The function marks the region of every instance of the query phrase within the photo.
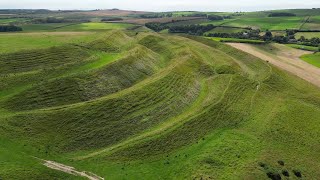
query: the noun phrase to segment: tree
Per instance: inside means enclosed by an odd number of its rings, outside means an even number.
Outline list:
[[[145,25],[146,27],[155,31],[158,32],[168,28],[168,26],[164,24],[155,22],[150,22],[152,23],[146,23]]]
[[[299,38],[299,42],[300,41],[304,42],[306,39],[304,36],[302,36]]]
[[[11,32],[18,31],[22,31],[22,29],[23,28],[19,27],[12,25],[2,25],[4,26],[0,25],[0,32]]]
[[[296,14],[285,12],[274,12],[276,13],[272,13],[267,16],[272,17],[282,17],[287,16],[288,17],[292,16],[296,16]]]
[[[295,37],[296,31],[294,30],[286,30],[286,34],[289,39],[295,39]]]
[[[275,42],[280,43],[287,43],[289,39],[287,38],[289,37],[281,36],[274,36],[272,40]]]
[[[208,15],[208,19],[213,21],[218,20],[223,20],[223,17],[222,16],[214,15]]]
[[[264,36],[264,40],[267,41],[273,40],[272,39],[273,36],[271,31],[267,30]]]
[[[169,28],[169,32],[172,33],[186,33],[194,35],[203,35],[203,33],[211,30],[216,27],[211,24],[208,25],[190,25],[176,26],[172,26]]]

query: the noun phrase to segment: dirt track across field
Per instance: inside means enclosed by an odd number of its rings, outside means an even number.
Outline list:
[[[253,55],[272,64],[293,74],[319,87],[320,87],[320,68],[318,68],[301,60],[299,57],[304,54],[310,54],[311,52],[300,50],[290,48],[283,45],[278,44],[275,46],[278,46],[280,50],[276,53],[275,54],[257,49],[254,45],[239,43],[227,43],[230,45],[238,49]]]
[[[44,165],[48,167],[49,168],[64,172],[70,174],[77,176],[80,176],[85,177],[91,180],[104,180],[104,178],[98,176],[92,173],[83,171],[81,172],[76,170],[75,168],[58,163],[53,161],[49,161],[45,160]]]

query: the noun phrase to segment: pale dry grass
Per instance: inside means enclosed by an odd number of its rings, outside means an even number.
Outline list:
[[[238,49],[253,55],[261,59],[269,62],[274,65],[295,75],[319,87],[320,87],[320,69],[316,67],[301,60],[299,57],[305,54],[310,54],[310,52],[291,48],[278,44],[274,45],[277,47],[278,51],[274,54],[269,52],[263,51],[259,49],[257,49],[254,45],[239,43],[227,43],[230,45]]]

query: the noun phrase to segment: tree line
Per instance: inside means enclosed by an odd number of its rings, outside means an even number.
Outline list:
[[[144,14],[140,15],[140,18],[147,18],[145,19],[150,18],[157,18],[172,17],[173,15],[173,13],[155,13],[153,14]]]
[[[221,16],[219,15],[214,15],[202,13],[196,13],[192,14],[183,14],[182,17],[201,17],[206,18],[212,21],[228,19],[230,19],[233,17],[230,15]],[[138,17],[142,18],[160,18],[169,17],[173,17],[173,13],[156,13],[152,14],[143,14]]]
[[[105,18],[101,19],[101,22],[114,21],[122,21],[123,19],[124,18],[116,17],[111,17],[109,18]]]
[[[32,22],[37,24],[52,23],[67,23],[82,22],[90,22],[89,20],[79,19],[70,19],[58,18],[52,17],[49,17],[45,18],[37,18],[32,20]]]
[[[22,31],[22,29],[23,28],[19,27],[12,25],[0,25],[0,32],[11,32]]]
[[[207,18],[212,21],[221,20],[225,19],[221,16],[217,15],[208,15],[208,17]]]
[[[163,23],[155,22],[149,22],[151,23],[146,23],[145,26],[150,29],[151,29],[156,32],[159,32],[165,29],[168,29],[169,27],[169,26]]]
[[[213,24],[205,25],[187,25],[173,26],[169,26],[165,23],[151,22],[153,23],[146,23],[145,26],[157,32],[161,31],[165,29],[168,29],[170,33],[185,33],[193,35],[202,35],[206,32],[211,30],[217,26],[211,25]]]
[[[248,30],[248,31],[233,33],[209,33],[205,35],[209,37],[213,37],[230,38],[245,39],[258,40],[262,40],[261,36],[260,35],[260,30]]]
[[[267,16],[272,17],[286,17],[295,16],[297,15],[293,13],[283,12],[275,12],[270,14]]]
[[[193,35],[202,35],[206,32],[211,30],[215,28],[215,26],[211,24],[207,25],[189,25],[177,26],[173,26],[169,27],[169,32],[172,33],[187,33]]]

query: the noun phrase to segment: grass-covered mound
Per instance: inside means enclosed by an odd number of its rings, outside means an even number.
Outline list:
[[[2,75],[12,73],[20,73],[29,71],[33,71],[41,69],[50,68],[54,68],[61,65],[65,65],[72,62],[77,61],[83,60],[85,58],[89,57],[88,53],[82,49],[77,47],[69,46],[71,47],[64,46],[59,47],[54,47],[47,49],[36,50],[28,51],[23,51],[9,54],[5,54],[1,55],[0,60],[0,71]]]
[[[53,160],[73,166],[80,170],[89,171],[109,179],[263,179],[288,176],[293,177],[301,176],[307,179],[313,179],[320,176],[319,136],[320,94],[319,89],[298,78],[280,70],[257,58],[221,43],[199,37],[187,36],[176,36],[152,33],[125,33],[121,31],[113,31],[98,39],[79,44],[33,51],[5,54],[13,61],[1,60],[3,71],[0,81],[5,85],[0,90],[0,143],[6,145],[0,147],[0,177],[5,179],[24,178],[30,179],[53,178],[73,178],[57,171],[46,169],[36,157]],[[24,61],[18,57],[28,57]],[[64,57],[58,60],[57,55]],[[45,57],[40,52],[46,53]]]

